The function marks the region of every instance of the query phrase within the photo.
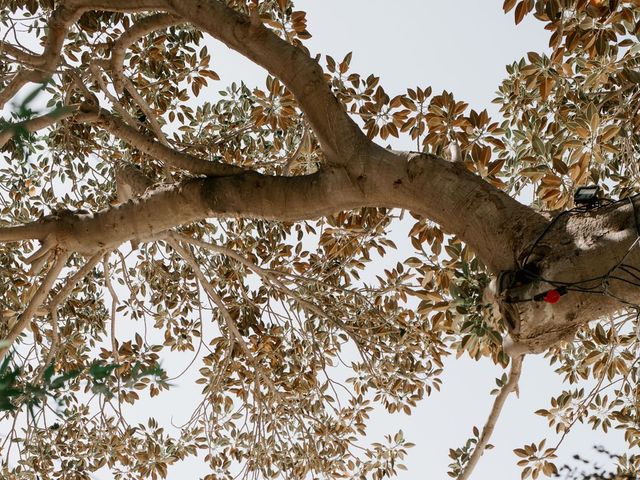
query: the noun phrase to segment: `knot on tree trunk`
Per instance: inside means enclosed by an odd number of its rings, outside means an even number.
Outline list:
[[[115,167],[115,175],[117,198],[118,203],[123,203],[131,199],[141,195],[154,184],[153,180],[143,173],[140,168],[130,164],[121,164]]]

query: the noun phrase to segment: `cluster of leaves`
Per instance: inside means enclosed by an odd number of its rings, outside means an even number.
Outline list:
[[[449,450],[449,458],[453,461],[449,465],[448,476],[454,478],[459,478],[460,476],[465,470],[470,460],[472,454],[480,440],[480,431],[475,425],[472,430],[472,437],[466,440],[465,444],[461,447]],[[494,445],[488,444],[486,450],[494,449]]]
[[[63,372],[54,377],[56,367],[52,364],[43,369],[36,377],[35,382],[26,381],[22,376],[23,370],[19,367],[11,368],[12,360],[8,355],[0,366],[0,411],[15,411],[27,407],[33,416],[34,409],[45,406],[49,399],[56,401],[59,397],[58,390],[65,388],[69,388],[72,381],[76,379],[87,379],[88,387],[93,393],[104,395],[108,399],[113,398],[115,394],[109,383],[112,373],[121,366],[117,364],[108,364],[101,361],[95,361],[84,371],[78,369]],[[131,385],[151,376],[155,381],[166,386],[166,372],[158,365],[148,368],[144,368],[140,365],[134,365],[133,369],[125,376],[120,376],[120,380],[126,385]]]
[[[637,1],[563,0],[522,0],[516,6],[516,23],[535,8],[535,17],[547,23],[547,29],[553,32],[550,42],[551,55],[529,52],[527,58],[508,66],[509,77],[500,86],[496,102],[501,105],[501,112],[508,121],[506,148],[500,155],[506,157],[516,191],[530,183],[536,188],[536,199],[545,209],[561,209],[571,206],[571,196],[576,186],[597,182],[612,195],[623,197],[637,192],[638,175],[636,158],[638,154],[638,100],[640,96],[640,77],[637,73],[640,57],[637,39],[640,19]],[[512,9],[517,2],[505,1],[505,11]]]
[[[597,460],[586,459],[578,455],[574,455],[573,460],[573,464],[579,464],[579,466],[571,465],[563,465],[555,476],[567,480],[632,480],[639,477],[640,469],[640,457],[636,455],[617,455],[610,452],[605,448],[601,446],[595,446],[594,450],[596,453],[595,458],[608,463],[615,461],[619,464],[615,471],[598,464]]]
[[[505,160],[499,159],[491,160],[493,146],[504,148],[504,144],[500,137],[505,133],[498,123],[491,120],[486,110],[479,112],[468,109],[468,103],[455,100],[454,95],[446,91],[433,96],[431,87],[408,88],[406,93],[390,97],[380,83],[380,78],[372,74],[364,78],[358,73],[349,73],[351,54],[347,54],[339,64],[330,56],[326,57],[327,72],[325,76],[335,94],[353,115],[363,120],[363,127],[369,138],[377,138],[387,141],[402,134],[408,134],[416,143],[417,150],[442,156],[450,144],[454,140],[461,148],[461,156],[470,170],[475,172],[500,189],[506,186],[499,176]]]

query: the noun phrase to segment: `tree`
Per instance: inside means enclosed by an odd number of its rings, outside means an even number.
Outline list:
[[[546,353],[569,385],[542,414],[562,437],[580,420],[602,429],[623,428],[630,448],[640,445],[638,382],[640,247],[640,199],[638,195],[640,16],[638,0],[506,0],[504,11],[515,9],[515,22],[532,13],[551,30],[550,55],[534,53],[510,66],[497,98],[504,120],[496,122],[445,92],[435,96],[429,87],[414,87],[391,98],[375,76],[350,72],[350,54],[341,61],[309,56],[305,15],[288,0],[66,0],[4,0],[2,21],[8,34],[2,43],[2,107],[29,83],[42,83],[2,125],[0,252],[2,260],[0,403],[9,432],[2,445],[4,477],[85,478],[106,465],[117,478],[165,477],[170,464],[202,451],[215,479],[242,474],[289,478],[328,477],[381,478],[395,474],[409,444],[398,431],[386,444],[360,445],[373,402],[406,413],[439,385],[443,357],[451,353],[490,358],[507,368],[488,419],[464,446],[451,450],[451,476],[466,480],[486,448],[506,397],[517,388],[524,355]],[[194,352],[204,401],[174,438],[153,420],[146,425],[131,426],[121,412],[146,389],[153,397],[171,385],[158,361],[163,351]],[[204,38],[216,38],[270,72],[264,91],[233,83],[213,103],[197,98],[208,81],[217,79]],[[362,272],[395,245],[387,235],[406,210],[414,220],[408,238],[415,251],[370,282]],[[524,478],[555,474],[555,449],[537,441],[516,449]],[[416,142],[416,151],[398,152],[377,143],[404,134]],[[592,183],[600,185],[600,199],[576,205],[574,189]],[[140,332],[128,341],[118,337],[118,326],[125,320],[141,322]],[[620,475],[638,475],[639,456],[620,456]],[[337,365],[352,356],[350,379],[340,380]],[[536,192],[530,207],[517,201],[525,187]],[[30,105],[44,94],[48,110],[35,112]],[[29,34],[41,41],[41,54],[27,48]],[[18,444],[20,462],[10,465],[10,444]],[[586,391],[578,383],[593,378],[596,387]]]

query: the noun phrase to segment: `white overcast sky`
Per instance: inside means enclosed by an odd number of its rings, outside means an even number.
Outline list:
[[[308,29],[314,37],[306,43],[313,53],[329,54],[339,61],[348,52],[353,51],[352,70],[365,75],[372,73],[381,76],[381,83],[390,96],[404,92],[407,87],[432,86],[435,94],[445,89],[477,110],[488,109],[494,116],[498,110],[490,103],[505,72],[504,65],[520,58],[529,50],[545,50],[548,39],[542,23],[530,19],[515,28],[512,15],[502,14],[502,0],[297,0],[296,8],[307,11]],[[488,396],[502,372],[488,361],[476,362],[464,359],[447,359],[442,391],[423,401],[411,416],[376,411],[371,419],[370,440],[377,441],[385,434],[403,429],[407,440],[416,443],[405,462],[409,470],[398,477],[402,480],[437,480],[447,478],[448,450],[462,445],[475,425],[482,426],[489,411],[493,397]],[[550,397],[562,390],[560,379],[543,357],[526,357],[520,388],[520,398],[509,398],[492,440],[495,448],[485,454],[473,476],[473,480],[513,480],[521,477],[512,449],[545,438],[550,432],[544,419],[535,415],[534,411],[548,406]],[[195,404],[200,387],[192,384],[188,377],[182,377],[170,391],[152,400],[144,397],[133,413],[141,422],[150,414],[166,425],[172,420],[179,425]],[[233,81],[243,80],[249,85],[264,85],[264,72],[218,43],[210,42],[214,68],[222,77],[212,90],[220,90]],[[582,425],[577,425],[561,447],[559,465],[577,452],[588,457],[594,444],[601,444],[616,452],[625,451],[621,432],[612,431],[605,437]],[[169,469],[169,479],[196,478],[207,473],[202,462],[191,460]],[[409,149],[414,145],[406,139],[392,142],[393,147]],[[95,478],[107,480],[111,475],[101,474]],[[556,437],[551,435],[549,445],[554,444]],[[183,366],[177,365],[171,376]]]

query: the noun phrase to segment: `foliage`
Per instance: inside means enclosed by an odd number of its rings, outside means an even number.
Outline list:
[[[556,476],[568,480],[629,480],[637,478],[637,471],[639,459],[637,455],[617,455],[610,453],[605,447],[597,446],[593,448],[597,454],[595,461],[582,458],[580,455],[573,455],[574,463],[580,464],[580,466],[563,465]],[[616,460],[618,464],[616,471],[612,471],[598,464],[598,460],[602,460],[607,461]]]
[[[503,322],[486,304],[481,294],[490,280],[484,266],[469,248],[430,220],[383,208],[362,208],[311,221],[293,223],[234,218],[204,220],[177,228],[201,272],[195,270],[167,237],[108,253],[101,268],[96,267],[75,286],[55,314],[36,315],[0,370],[0,423],[10,431],[0,445],[1,475],[10,478],[90,478],[90,473],[107,466],[117,479],[166,477],[169,465],[199,454],[210,470],[207,480],[253,475],[263,478],[385,478],[398,473],[410,444],[399,431],[379,443],[366,444],[367,421],[374,405],[409,415],[418,402],[440,388],[444,357],[451,354],[487,357],[505,367],[509,360],[502,350]],[[503,118],[496,122],[446,91],[435,95],[429,86],[416,86],[392,96],[376,75],[351,71],[351,53],[339,61],[328,55],[321,61],[329,87],[370,138],[383,142],[402,136],[410,137],[418,151],[442,156],[452,141],[459,143],[465,167],[514,197],[530,187],[535,193],[534,207],[546,210],[571,208],[575,186],[600,183],[607,196],[626,197],[639,191],[640,17],[638,1],[506,0],[504,10],[515,8],[516,23],[531,11],[552,33],[549,53],[533,53],[509,66],[496,98]],[[54,115],[95,98],[103,108],[151,138],[158,137],[152,119],[162,127],[168,145],[184,153],[274,175],[302,175],[316,171],[326,159],[295,98],[278,79],[268,75],[263,88],[250,89],[240,81],[221,88],[204,34],[188,25],[175,25],[148,34],[128,47],[123,72],[140,96],[115,92],[109,59],[117,39],[146,15],[88,11],[67,34],[58,68],[39,96],[23,103],[45,98],[47,112]],[[39,132],[20,130],[2,149],[0,164],[0,226],[20,224],[65,210],[94,212],[116,205],[115,169],[132,164],[158,185],[190,177],[183,172],[166,173],[161,162],[96,125],[71,119]],[[575,423],[587,421],[596,429],[623,428],[630,448],[640,445],[638,422],[638,314],[626,312],[606,325],[585,326],[574,341],[552,349],[547,355],[569,387],[538,412],[561,438],[551,449],[541,440],[514,450],[525,478],[558,473],[553,459],[561,441]],[[187,358],[203,399],[171,434],[154,419],[135,426],[127,422],[127,407],[170,388],[169,379],[157,366],[162,359]],[[25,259],[40,247],[33,242],[0,243],[0,264],[7,282],[0,284],[0,338],[4,338],[45,276],[27,274]],[[309,34],[305,16],[288,0],[230,0],[226,3],[244,14],[258,11],[259,19],[282,38],[302,48]],[[0,14],[3,30],[17,28],[42,38],[58,1],[9,0]],[[451,477],[459,476],[481,434],[475,426],[472,438],[451,453]],[[2,58],[0,84],[5,87],[22,66]],[[399,246],[391,231],[411,221],[406,243]],[[621,471],[638,472],[636,457],[619,457]],[[72,255],[67,274],[80,268],[87,259]],[[10,125],[33,117],[34,111],[18,110]],[[59,407],[52,413],[45,400],[53,395]],[[233,324],[242,340],[233,339]]]

